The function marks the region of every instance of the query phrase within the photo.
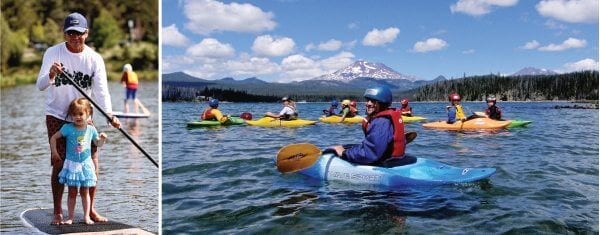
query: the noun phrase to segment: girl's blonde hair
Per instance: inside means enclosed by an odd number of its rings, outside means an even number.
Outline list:
[[[93,109],[91,103],[85,98],[77,98],[72,101],[69,106],[67,112],[67,117],[74,113],[75,112],[81,110],[88,114],[89,117],[92,117],[93,113]]]

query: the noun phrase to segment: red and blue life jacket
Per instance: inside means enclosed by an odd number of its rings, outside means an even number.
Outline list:
[[[370,119],[367,118],[363,119],[362,127],[365,134],[366,134],[368,129],[369,121],[376,118],[383,117],[390,119],[392,122],[394,131],[393,138],[393,150],[390,158],[400,158],[404,157],[405,153],[405,146],[404,125],[401,113],[399,110],[391,109],[386,110],[378,113]]]

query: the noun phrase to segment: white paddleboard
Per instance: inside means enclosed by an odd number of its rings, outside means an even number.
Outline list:
[[[47,234],[127,234],[143,234],[141,235],[154,234],[139,228],[130,225],[110,220],[107,222],[98,222],[91,225],[85,224],[82,213],[76,213],[75,218],[72,225],[51,225],[53,214],[53,209],[46,209],[39,208],[35,209],[28,209],[21,213],[20,217],[24,225],[33,229],[40,233]],[[66,211],[63,211],[63,215],[67,215]]]
[[[151,115],[148,113],[125,113],[117,111],[114,111],[112,114],[117,117],[120,118],[147,118]]]

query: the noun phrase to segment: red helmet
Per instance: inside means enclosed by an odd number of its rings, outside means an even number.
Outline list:
[[[408,101],[405,97],[403,100],[402,98],[401,104],[404,105],[408,105]]]
[[[350,106],[355,107],[356,107],[357,103],[357,102],[353,100],[353,101],[350,102]]]
[[[460,95],[456,93],[452,93],[451,95],[450,93],[449,100],[450,101],[460,101],[461,99]]]

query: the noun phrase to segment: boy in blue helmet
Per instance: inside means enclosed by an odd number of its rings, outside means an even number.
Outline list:
[[[365,90],[364,96],[367,100],[366,105],[366,111],[367,115],[362,125],[365,136],[362,143],[347,149],[340,145],[332,147],[341,158],[350,162],[365,165],[388,165],[387,162],[393,161],[395,165],[403,165],[413,163],[417,158],[405,156],[405,145],[404,126],[400,111],[390,108],[392,101],[392,94],[390,89],[384,86],[373,87]]]
[[[338,105],[338,101],[337,100],[333,100],[329,109],[325,110],[323,110],[324,115],[328,117],[334,115],[336,115],[337,112],[336,111]]]
[[[219,102],[217,99],[212,99],[208,102],[209,106],[209,107],[204,110],[201,116],[202,121],[203,120],[215,120],[220,122],[221,123],[225,123],[229,121],[228,116],[224,116],[218,108]]]

